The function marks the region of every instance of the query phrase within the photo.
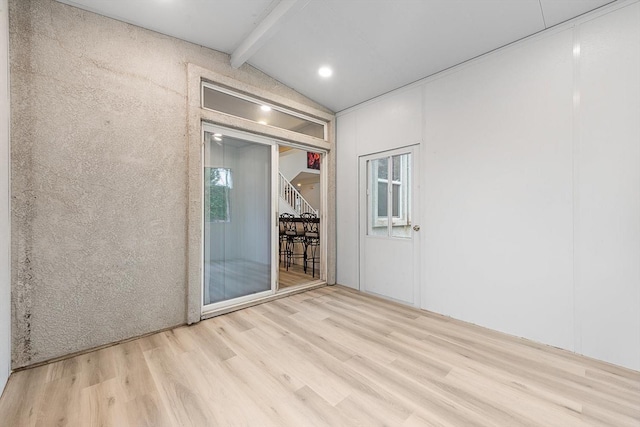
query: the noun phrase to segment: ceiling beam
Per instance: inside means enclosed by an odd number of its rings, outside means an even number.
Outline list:
[[[306,6],[309,0],[281,0],[273,9],[254,29],[238,46],[231,55],[231,64],[233,68],[238,68],[243,64],[264,45],[265,42],[282,28],[287,19]]]

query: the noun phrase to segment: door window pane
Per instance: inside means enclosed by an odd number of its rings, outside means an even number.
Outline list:
[[[398,155],[392,157],[392,174],[393,178],[392,187],[392,220],[391,235],[394,237],[411,237],[411,181],[411,153]]]
[[[386,220],[388,208],[388,196],[387,198],[388,190],[388,184],[385,182],[377,182],[378,190],[377,194],[378,200],[377,204],[378,216],[378,220],[382,219]]]
[[[396,181],[400,181],[401,164],[402,160],[407,155],[403,155],[401,156],[397,155],[392,157],[393,173],[393,180]]]
[[[411,237],[411,154],[407,153],[368,161],[368,169],[369,181],[367,189],[368,193],[368,235],[381,236],[388,236],[404,238]]]
[[[394,219],[399,218],[400,214],[401,194],[401,185],[394,183],[392,185],[392,215]]]
[[[381,236],[388,235],[388,158],[372,160],[368,162],[370,180],[368,187],[368,235]]]

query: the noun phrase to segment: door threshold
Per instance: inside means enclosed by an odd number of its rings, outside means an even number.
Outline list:
[[[236,304],[205,312],[202,313],[201,320],[205,320],[214,317],[257,305],[268,302],[295,294],[326,286],[326,281],[318,280],[317,281],[295,286],[288,287],[278,291],[274,294],[268,296],[257,298],[253,300]]]

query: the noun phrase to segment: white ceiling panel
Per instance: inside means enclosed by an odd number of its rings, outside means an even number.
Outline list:
[[[390,90],[414,81],[541,30],[544,26],[538,0],[489,0],[369,1],[328,0],[312,2],[248,61],[253,65],[336,112]],[[334,74],[330,81],[324,81],[318,77],[316,71],[322,63],[334,67]]]
[[[269,10],[274,0],[112,0],[58,0],[59,2],[89,10],[119,20],[217,50],[229,53],[236,47],[245,36],[251,32]]]
[[[540,2],[543,12],[547,28],[558,24],[595,9],[604,5],[612,2],[612,0],[540,0]]]
[[[62,2],[224,52],[231,54],[264,18],[263,27],[271,20],[267,17],[283,1],[296,3],[295,13],[263,30],[270,35],[248,54],[248,63],[332,110],[339,111],[448,68],[604,5],[612,0],[57,0]],[[321,65],[330,65],[335,72],[330,79],[322,79],[316,72]]]

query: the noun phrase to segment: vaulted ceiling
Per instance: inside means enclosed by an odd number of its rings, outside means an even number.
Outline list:
[[[340,111],[376,96],[423,78],[607,4],[612,0],[137,0],[57,0],[62,2],[227,53],[232,54],[232,65],[238,66],[246,62],[334,111]],[[329,79],[317,75],[320,66],[330,66],[334,73]]]

